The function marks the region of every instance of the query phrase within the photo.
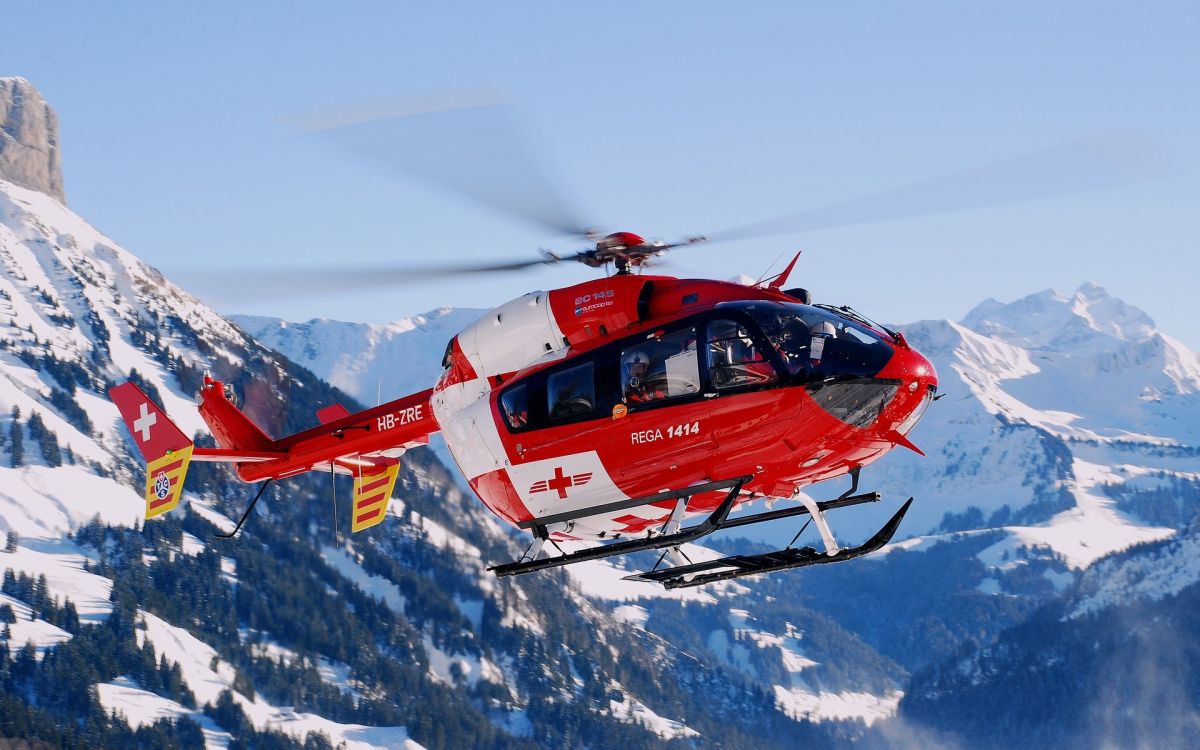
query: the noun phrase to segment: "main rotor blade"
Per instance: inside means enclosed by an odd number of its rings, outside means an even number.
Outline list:
[[[521,138],[510,107],[492,103],[469,103],[444,97],[437,101],[391,108],[384,111],[307,122],[309,132],[350,151],[385,169],[415,178],[549,230],[556,235],[585,237],[590,230],[543,170]]]
[[[206,271],[177,271],[172,274],[185,288],[194,289],[198,295],[213,302],[232,303],[250,297],[260,300],[282,299],[301,294],[314,295],[397,286],[450,277],[518,271],[541,265],[549,265],[565,261],[575,260],[575,256],[558,257],[547,255],[539,258],[491,264],[469,264],[416,268],[407,268],[388,265],[356,267],[343,266],[324,268],[311,267],[285,270],[273,269],[240,269],[236,275]]]
[[[709,242],[752,238],[898,220],[921,216],[1001,206],[1055,196],[1116,187],[1163,175],[1168,171],[1169,157],[1162,145],[1138,134],[1125,133],[1108,135],[1015,156],[995,163],[973,167],[856,198],[836,202],[790,215],[765,220],[705,235]]]

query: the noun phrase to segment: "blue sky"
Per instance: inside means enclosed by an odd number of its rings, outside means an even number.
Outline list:
[[[849,303],[879,319],[959,318],[986,296],[1009,300],[1050,286],[1066,292],[1089,280],[1149,312],[1166,332],[1200,350],[1200,320],[1193,301],[1200,272],[1200,85],[1200,5],[1193,3],[650,3],[258,3],[150,4],[27,2],[6,2],[0,75],[22,75],[37,85],[60,114],[68,202],[101,230],[186,285],[196,270],[298,265],[452,262],[526,257],[542,246],[575,250],[534,228],[343,155],[290,126],[297,116],[464,89],[496,91],[516,102],[523,125],[570,196],[593,223],[668,239],[743,224],[1115,129],[1136,129],[1162,142],[1175,156],[1169,177],[1121,188],[976,211],[687,249],[664,272],[725,278],[744,273],[758,277],[779,254],[805,250],[794,279],[825,301]],[[332,295],[227,299],[210,283],[197,289],[223,311],[383,321],[445,305],[492,306],[525,291],[583,281],[590,271],[568,268]]]

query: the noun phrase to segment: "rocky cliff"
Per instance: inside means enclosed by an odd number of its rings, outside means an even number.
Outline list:
[[[57,116],[35,87],[25,79],[17,77],[0,77],[0,178],[47,194],[65,203],[65,195],[62,177]]]

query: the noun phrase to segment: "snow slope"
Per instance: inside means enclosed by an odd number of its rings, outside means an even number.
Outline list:
[[[135,371],[186,433],[208,432],[175,373],[182,367],[208,368],[217,359],[236,367],[247,353],[269,351],[48,196],[0,180],[0,530],[15,533],[16,549],[0,553],[0,568],[46,580],[49,595],[74,604],[82,624],[100,622],[112,613],[111,580],[84,569],[89,556],[65,536],[95,519],[107,525],[130,526],[143,523],[144,502],[137,488],[143,477],[115,408],[103,392]],[[310,731],[321,731],[348,748],[419,748],[403,727],[372,727],[344,724],[236,695],[256,727],[282,730],[302,741]],[[203,706],[232,685],[234,670],[213,660],[216,651],[186,632],[145,611],[140,636],[151,640],[160,654],[181,665],[188,685]],[[103,705],[121,712],[134,727],[164,716],[187,716],[200,723],[209,747],[226,747],[231,737],[203,714],[156,695],[125,677],[96,686]],[[8,595],[0,595],[17,616],[6,645],[14,652],[30,641],[40,655],[72,635],[31,615],[30,606]],[[203,516],[227,529],[232,523],[190,491],[184,500]],[[199,554],[205,543],[186,533],[181,552]],[[231,559],[223,575],[236,579]],[[331,683],[337,679],[337,669],[326,668]]]
[[[311,732],[324,732],[336,746],[343,742],[348,750],[389,750],[395,748],[406,750],[422,750],[422,746],[410,740],[404,727],[367,727],[362,725],[337,723],[314,714],[298,712],[291,708],[273,706],[256,694],[252,700],[234,691],[234,698],[257,728],[279,730],[303,740]],[[183,629],[171,625],[150,613],[140,612],[145,628],[143,637],[153,644],[157,653],[164,655],[171,662],[178,663],[199,704],[215,703],[222,691],[232,690],[235,673],[233,668],[219,659],[215,650]]]

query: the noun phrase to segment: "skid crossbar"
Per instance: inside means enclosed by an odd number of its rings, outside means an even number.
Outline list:
[[[493,566],[488,569],[501,577],[521,574],[596,559],[640,551],[673,547],[693,541],[722,527],[735,504],[742,488],[752,477],[745,476],[696,485],[681,490],[671,491],[574,512],[539,518],[535,523],[529,524],[538,538],[547,538],[547,525],[668,500],[674,500],[721,489],[727,489],[726,496],[712,513],[702,522],[675,533],[601,544],[593,547],[552,557],[519,561]]]

